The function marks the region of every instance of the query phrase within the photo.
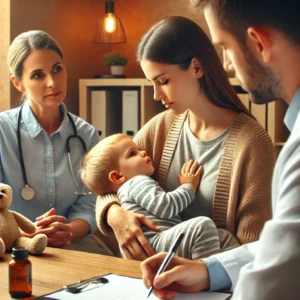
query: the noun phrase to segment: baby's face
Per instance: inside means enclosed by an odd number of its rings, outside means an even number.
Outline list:
[[[127,180],[137,175],[143,175],[150,176],[154,173],[154,168],[152,164],[151,157],[147,156],[145,151],[140,151],[135,144],[131,138],[125,138],[118,142],[117,149],[119,156],[119,170],[120,174],[124,175]]]

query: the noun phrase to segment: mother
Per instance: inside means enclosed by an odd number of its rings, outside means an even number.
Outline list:
[[[234,92],[215,50],[208,37],[196,23],[184,17],[168,17],[154,25],[143,37],[138,47],[137,56],[146,77],[154,86],[154,99],[161,102],[168,110],[154,117],[136,135],[135,142],[152,157],[155,169],[154,177],[168,192],[179,185],[178,174],[183,163],[190,159],[197,160],[204,168],[204,174],[195,201],[180,214],[183,220],[198,216],[210,216],[218,227],[226,229],[234,235],[241,244],[257,240],[264,223],[271,217],[271,179],[275,157],[272,143],[268,135],[247,110]],[[98,198],[96,208],[97,221],[101,231],[106,234],[114,233],[127,258],[142,260],[154,254],[140,227],[144,224],[154,230],[160,229],[144,217],[124,210],[120,207],[116,195],[110,194]],[[221,245],[226,246],[226,239],[220,230]]]

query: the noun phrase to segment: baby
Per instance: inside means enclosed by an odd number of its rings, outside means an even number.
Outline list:
[[[195,198],[195,192],[198,187],[203,169],[201,165],[198,169],[198,162],[190,160],[183,165],[179,178],[181,185],[175,190],[170,192],[166,192],[159,186],[157,182],[150,177],[154,171],[151,159],[144,151],[139,150],[137,146],[130,137],[124,134],[115,134],[104,139],[95,146],[85,157],[83,161],[81,173],[82,179],[88,188],[99,195],[110,193],[117,193],[123,208],[129,211],[142,214],[154,222],[160,227],[161,231],[159,232],[152,231],[144,226],[142,228],[146,237],[149,241],[155,252],[168,251],[171,245],[180,232],[184,232],[185,236],[177,252],[179,256],[194,260],[220,251],[220,245],[218,231],[213,221],[206,217],[197,217],[183,222],[178,214],[190,204]]]

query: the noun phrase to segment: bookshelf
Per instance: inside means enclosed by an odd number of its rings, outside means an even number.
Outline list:
[[[153,101],[153,88],[152,83],[145,79],[125,78],[127,79],[79,79],[79,116],[88,122],[91,122],[91,92],[94,90],[114,90],[118,91],[127,90],[138,90],[140,95],[140,126],[142,126],[154,116],[159,113],[166,109],[163,106],[160,101]]]
[[[95,90],[113,90],[117,91],[128,90],[138,90],[140,97],[139,115],[140,122],[140,126],[142,126],[154,116],[166,109],[161,105],[161,101],[153,101],[153,88],[152,83],[145,79],[126,78],[122,79],[79,79],[79,116],[85,120],[91,123],[91,92]],[[247,92],[243,91],[238,82],[235,78],[229,78],[231,84],[232,84],[241,100],[252,113],[260,124],[264,127],[269,134],[273,142],[277,155],[287,139],[289,134],[283,122],[283,121],[288,105],[282,101],[276,101],[263,105],[257,105],[250,102]]]

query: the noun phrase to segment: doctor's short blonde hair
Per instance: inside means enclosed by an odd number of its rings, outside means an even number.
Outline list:
[[[119,163],[119,155],[115,148],[116,144],[125,138],[128,138],[128,136],[124,134],[115,134],[105,138],[101,141],[88,152],[83,159],[82,163],[82,167],[80,171],[81,177],[86,186],[93,192],[99,195],[101,195],[112,192],[112,188],[111,183],[109,179],[109,173],[114,170],[118,169]]]

